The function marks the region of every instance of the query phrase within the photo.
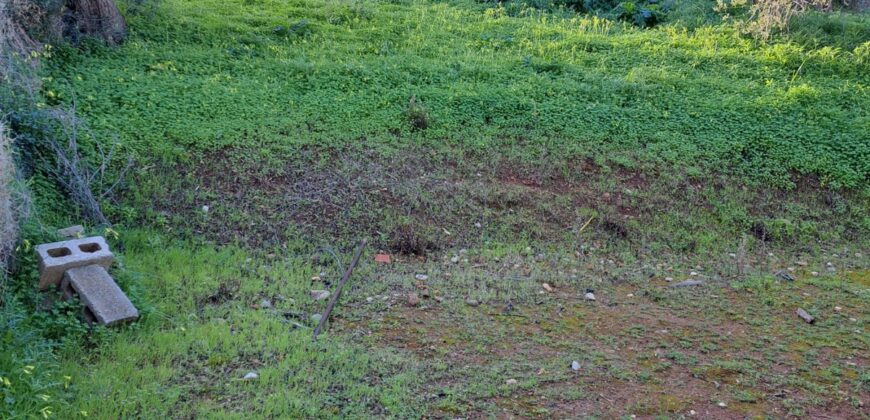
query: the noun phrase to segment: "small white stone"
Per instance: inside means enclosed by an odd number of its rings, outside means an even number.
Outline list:
[[[517,380],[512,378],[513,379],[509,379],[506,381],[506,385],[510,386],[515,385],[519,382]]]
[[[697,276],[699,273],[695,271],[691,271],[690,274],[690,276]]]
[[[416,280],[424,281],[428,279],[429,277],[428,275],[424,274],[416,274],[415,277]]]
[[[843,309],[839,306],[835,306],[834,309],[834,310],[838,312],[842,310]]]
[[[728,405],[724,402],[718,402],[717,405],[722,408],[728,407],[726,406]]]
[[[635,296],[631,293],[630,293],[626,295],[626,297],[631,298],[632,298]]]
[[[665,277],[665,281],[670,282],[672,282],[674,279],[671,277]]]
[[[571,367],[573,371],[579,371],[581,367],[580,363],[576,360],[572,362]]]
[[[818,276],[819,274],[819,272],[815,271],[811,272],[811,275],[814,276]]]
[[[318,301],[326,299],[330,296],[330,292],[326,290],[311,290],[310,295],[313,299]]]
[[[366,301],[370,303],[374,300],[373,297],[368,297],[367,296]]]
[[[585,299],[591,301],[595,301],[596,299],[595,295],[591,292],[587,292],[584,296]]]
[[[210,208],[208,205],[203,205],[201,209],[204,213],[208,213]]]
[[[460,257],[459,256],[455,256],[450,259],[451,264],[452,263],[458,263],[460,261]]]
[[[253,380],[258,379],[259,375],[255,372],[251,371],[253,372],[248,372],[248,373],[244,375],[243,379],[246,380]]]
[[[689,413],[690,416],[693,416],[697,414],[698,413],[694,410],[690,410]]]

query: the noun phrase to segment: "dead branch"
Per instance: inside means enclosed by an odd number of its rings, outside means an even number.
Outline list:
[[[326,308],[325,309],[319,322],[313,333],[313,341],[316,341],[317,337],[325,324],[340,296],[342,289],[347,282],[353,270],[358,263],[362,252],[367,243],[367,239],[363,239],[358,246],[351,263],[348,267],[341,279]]]

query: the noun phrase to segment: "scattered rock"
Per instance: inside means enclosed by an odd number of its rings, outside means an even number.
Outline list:
[[[665,277],[665,281],[670,282],[672,282],[674,279],[671,277]]]
[[[455,264],[459,262],[460,261],[460,257],[458,256],[453,256],[450,260],[450,262]]]
[[[374,298],[372,297],[368,297],[367,296],[366,301],[370,303],[373,302]]]
[[[842,310],[842,307],[838,306],[836,306],[835,305],[834,310],[838,312]]]
[[[515,385],[519,382],[515,379],[509,379],[506,381],[506,385],[511,386]]]
[[[797,315],[806,322],[810,324],[812,324],[815,322],[815,318],[808,313],[803,309],[802,308],[798,308],[796,312]]]
[[[310,294],[313,299],[317,301],[323,300],[329,298],[330,294],[330,292],[326,290],[311,290]]]
[[[581,366],[579,362],[575,360],[571,364],[571,369],[574,371],[578,371],[580,370]]]
[[[689,287],[703,285],[703,281],[693,280],[686,280],[672,285],[672,287]]]
[[[815,276],[819,276],[820,273],[816,271],[814,271],[810,273],[812,274],[810,275]]]
[[[690,276],[695,277],[693,276],[698,276],[699,274],[699,273],[695,271],[691,271],[690,274]]]
[[[465,301],[467,305],[474,307],[479,306],[480,302],[474,299],[469,298]]]
[[[482,228],[482,224],[480,222],[476,222],[474,225],[475,227],[479,229]]]
[[[420,299],[416,293],[410,293],[408,296],[408,305],[413,307],[419,305],[420,301]]]
[[[259,303],[260,308],[265,309],[270,309],[272,308],[272,304],[268,299],[264,299]]]
[[[631,298],[635,297],[634,296],[634,294],[630,293],[626,295],[626,297]]]
[[[416,280],[423,281],[428,280],[429,276],[425,274],[416,274],[415,277]]]
[[[788,273],[782,270],[781,270],[776,273],[775,272],[775,277],[787,281],[795,281],[795,277]]]
[[[63,239],[70,238],[78,238],[84,235],[84,229],[82,225],[75,225],[66,228],[60,229],[57,232],[58,236]]]
[[[808,265],[809,264],[805,261],[796,261],[795,263],[796,265],[804,267]]]
[[[204,213],[208,213],[210,208],[208,205],[203,205],[201,208],[202,212]]]
[[[546,291],[551,292],[554,290],[552,286],[547,283],[543,283],[542,286]]]
[[[313,323],[317,324],[321,321],[322,317],[322,315],[318,313],[319,314],[312,314],[310,318]]]
[[[590,292],[586,292],[584,296],[585,300],[592,301],[596,301],[596,297],[595,297],[594,293]]]
[[[694,410],[690,410],[689,413],[690,416],[693,416],[697,414],[698,413]]]
[[[718,402],[717,405],[722,408],[726,408],[727,406],[728,405],[724,402]]]
[[[243,379],[246,380],[254,380],[259,378],[259,377],[258,373],[251,371],[253,372],[248,372],[248,373],[244,375]]]

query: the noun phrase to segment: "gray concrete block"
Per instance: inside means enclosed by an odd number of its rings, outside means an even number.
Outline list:
[[[98,265],[71,268],[65,272],[61,286],[64,295],[71,294],[77,295],[87,309],[85,314],[86,318],[91,318],[102,325],[110,325],[135,320],[139,315],[138,311],[104,268]]]
[[[113,259],[113,255],[103,237],[91,237],[38,245],[36,249],[38,255],[40,278],[38,288],[44,289],[50,286],[58,286],[65,271],[72,268],[90,265],[97,265],[107,268],[111,266]]]
[[[84,229],[82,225],[76,225],[58,230],[57,233],[60,238],[67,239],[74,239],[78,238],[84,234]]]

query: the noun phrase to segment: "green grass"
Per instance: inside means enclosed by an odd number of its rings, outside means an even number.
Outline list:
[[[142,163],[165,160],[196,162],[203,152],[231,147],[250,151],[250,159],[267,163],[295,157],[301,148],[341,149],[356,145],[387,154],[414,145],[424,145],[454,156],[477,152],[493,157],[563,160],[586,157],[668,173],[729,174],[769,184],[788,185],[794,175],[815,175],[832,186],[864,187],[870,170],[870,93],[870,65],[864,44],[850,49],[812,48],[786,42],[765,45],[743,38],[727,26],[706,26],[690,31],[667,25],[648,31],[596,18],[547,14],[529,8],[510,16],[504,9],[470,2],[222,1],[189,2],[166,0],[149,13],[130,17],[131,39],[119,49],[109,50],[92,45],[83,52],[64,47],[55,52],[46,91],[51,91],[52,103],[76,101],[79,110],[103,137],[116,133]],[[428,128],[415,131],[407,115],[411,95],[428,111]]]
[[[468,1],[164,0],[146,7],[128,1],[131,39],[115,50],[87,41],[78,48],[54,45],[44,65],[43,106],[74,106],[95,132],[80,139],[85,154],[115,136],[138,164],[117,199],[103,202],[121,237],[109,239],[120,261],[111,272],[142,313],[140,321],[125,327],[87,329],[78,319],[79,304],[57,302],[40,312],[46,294],[33,291],[36,266],[31,250],[23,246],[0,318],[0,415],[79,417],[327,418],[501,416],[643,415],[680,416],[693,409],[741,417],[777,412],[813,417],[833,408],[846,417],[867,413],[868,383],[867,241],[870,162],[870,55],[866,15],[807,15],[791,34],[766,45],[743,37],[727,24],[715,25],[704,2],[671,13],[671,22],[649,30],[557,9],[534,10],[517,1],[501,6]],[[324,308],[308,296],[311,289],[333,288],[340,271],[320,244],[346,256],[355,237],[373,238],[322,339],[312,344],[310,316]],[[65,196],[37,169],[29,179],[37,215],[23,235],[34,243],[56,240],[52,229],[79,220]],[[674,289],[666,279],[704,278],[703,288]],[[392,253],[396,261],[386,267],[370,262],[376,249]],[[819,317],[816,325],[804,325],[793,313],[800,306]],[[772,274],[790,267],[799,281],[784,284]],[[586,288],[596,289],[597,304],[582,299]],[[422,304],[408,308],[408,294],[420,293]],[[258,380],[241,380],[255,370]]]
[[[289,313],[313,314],[323,307],[309,303],[307,284],[313,272],[301,258],[268,261],[231,247],[218,250],[203,245],[162,242],[159,236],[142,232],[125,235],[125,269],[113,272],[123,285],[143,291],[138,304],[144,317],[130,328],[105,332],[97,350],[79,347],[78,342],[59,349],[62,374],[70,376],[75,392],[74,404],[65,406],[58,415],[74,419],[82,410],[95,418],[185,416],[202,417],[364,417],[379,415],[404,418],[419,416],[421,408],[411,390],[419,382],[415,365],[400,353],[365,348],[329,333],[313,344],[307,314],[299,318],[284,316]],[[271,310],[253,307],[268,298],[275,305]],[[241,380],[250,370],[260,374],[256,381]],[[292,321],[305,325],[294,329]]]

